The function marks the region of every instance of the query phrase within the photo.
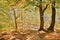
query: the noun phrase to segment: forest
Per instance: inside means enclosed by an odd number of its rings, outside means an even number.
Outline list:
[[[59,27],[60,23],[60,0],[0,0],[0,40],[60,40],[60,25]]]

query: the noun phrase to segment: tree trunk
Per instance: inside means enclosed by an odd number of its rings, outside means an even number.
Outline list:
[[[50,32],[53,32],[54,30],[55,20],[56,12],[55,5],[55,1],[56,0],[52,1],[52,8],[51,6],[52,10],[52,14],[51,21],[52,19],[50,26],[47,30]]]
[[[42,0],[39,1],[41,2],[40,5],[39,9],[40,15],[40,27],[38,31],[44,30],[43,25],[44,27],[44,18],[43,17],[44,15],[42,11]]]
[[[17,25],[16,14],[14,9],[14,17],[15,21],[14,19],[15,23],[15,29],[17,32]]]

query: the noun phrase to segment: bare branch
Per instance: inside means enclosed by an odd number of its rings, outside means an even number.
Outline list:
[[[45,11],[47,8],[49,4],[46,4],[46,6],[43,10],[42,12],[46,12]]]

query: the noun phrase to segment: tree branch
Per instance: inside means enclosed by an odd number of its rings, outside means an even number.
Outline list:
[[[47,8],[49,4],[46,4],[46,6],[43,10],[42,12],[46,12],[45,11]]]

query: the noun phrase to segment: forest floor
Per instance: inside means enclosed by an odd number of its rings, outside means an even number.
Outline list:
[[[3,32],[5,31],[1,32],[0,33],[0,40],[60,40],[60,30],[58,29],[56,29],[56,31],[52,33],[47,33],[42,31],[38,32],[38,31],[29,30],[20,32],[14,32],[16,31],[10,32],[11,31],[5,32],[7,31]]]

